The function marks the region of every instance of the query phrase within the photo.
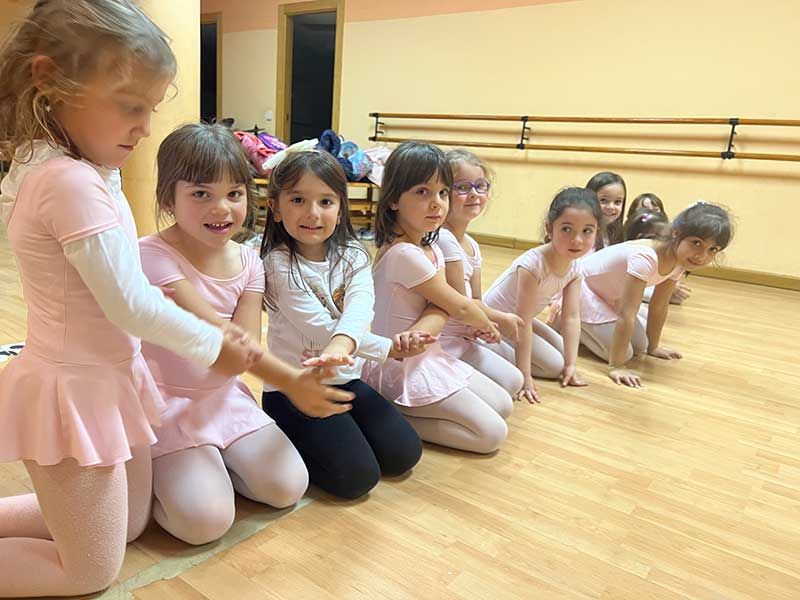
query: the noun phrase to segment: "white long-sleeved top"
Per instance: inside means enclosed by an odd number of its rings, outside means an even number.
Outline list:
[[[125,234],[119,226],[97,234],[65,244],[64,251],[66,258],[79,274],[108,319],[121,329],[147,342],[161,346],[204,367],[210,367],[217,359],[221,350],[222,334],[221,330],[183,310],[166,298],[159,288],[151,285],[145,276]]]
[[[326,382],[332,384],[341,384],[360,377],[364,359],[385,362],[391,349],[391,340],[371,333],[370,328],[374,314],[374,288],[368,257],[363,250],[351,247],[345,251],[345,259],[335,264],[331,261],[313,262],[296,255],[296,264],[291,264],[288,251],[281,249],[272,251],[264,260],[269,301],[277,308],[268,308],[268,347],[272,353],[291,364],[297,365],[303,360],[303,351],[322,351],[334,335],[344,335],[356,342],[355,363],[352,367],[339,367],[334,378]],[[274,391],[275,387],[265,383],[264,391]]]
[[[14,162],[9,173],[0,186],[0,212],[6,225],[14,229],[13,236],[19,243],[29,269],[38,276],[28,281],[32,294],[49,297],[48,277],[70,278],[70,273],[74,268],[106,319],[128,334],[164,346],[206,368],[216,361],[221,350],[222,334],[220,330],[182,310],[165,298],[162,292],[149,284],[141,268],[135,234],[135,226],[129,205],[122,190],[119,170],[101,167],[70,157],[65,149],[37,139],[33,144],[28,162]],[[41,325],[53,310],[63,319],[61,312],[70,310],[60,305],[61,298],[50,298],[50,304],[40,302],[32,313]],[[23,211],[24,226],[12,226],[17,198],[24,184],[30,187]],[[72,268],[60,273],[61,253]],[[32,340],[46,346],[53,346],[44,338]],[[57,345],[63,351],[64,341]],[[136,340],[130,349],[139,346]]]

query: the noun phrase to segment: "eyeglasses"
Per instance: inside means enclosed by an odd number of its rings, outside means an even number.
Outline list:
[[[478,194],[485,194],[491,189],[491,184],[487,179],[482,178],[475,181],[464,180],[460,180],[453,183],[452,190],[459,195],[468,195],[472,189]]]

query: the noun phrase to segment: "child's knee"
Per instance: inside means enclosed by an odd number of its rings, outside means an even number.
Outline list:
[[[309,481],[309,474],[301,460],[298,465],[294,465],[290,468],[281,469],[266,481],[250,488],[258,500],[275,508],[281,509],[290,507],[298,502],[306,492]]]
[[[111,564],[93,567],[85,572],[73,573],[68,574],[71,585],[69,590],[64,591],[70,595],[87,595],[96,593],[104,590],[111,586],[119,574],[121,567],[121,562],[119,566]]]
[[[513,370],[513,372],[508,379],[507,384],[505,387],[506,390],[513,399],[516,395],[522,388],[524,384],[524,377],[521,371],[515,367]]]
[[[189,544],[196,545],[202,545],[219,539],[228,531],[233,523],[235,515],[235,507],[232,495],[230,498],[215,498],[203,500],[198,498],[196,503],[191,506],[172,507],[169,512],[164,511],[165,522],[158,521],[169,533]]]
[[[504,389],[505,393],[496,397],[493,407],[497,413],[503,420],[507,420],[513,412],[514,408],[514,397]],[[521,385],[517,392],[522,387]]]
[[[87,595],[101,591],[109,587],[116,580],[122,566],[125,550],[125,546],[121,539],[117,542],[109,542],[101,551],[77,551],[66,553],[63,557],[59,552],[63,565],[66,577],[70,587],[63,592],[68,595]]]
[[[497,451],[507,438],[508,432],[507,422],[498,415],[498,417],[485,424],[485,426],[479,434],[475,450],[476,453],[489,454]]]
[[[423,449],[422,442],[416,432],[409,426],[410,433],[403,438],[403,443],[398,445],[394,450],[391,455],[382,457],[380,466],[383,475],[390,476],[398,476],[406,473],[412,469],[419,461],[422,455]]]
[[[333,480],[328,487],[327,491],[338,497],[345,499],[356,499],[366,494],[378,484],[381,474],[380,468],[376,460],[362,460],[352,464],[349,470]]]

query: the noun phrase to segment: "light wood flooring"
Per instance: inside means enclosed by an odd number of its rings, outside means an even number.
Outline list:
[[[516,404],[506,445],[494,456],[482,457],[430,446],[409,478],[382,481],[363,501],[340,502],[312,489],[310,503],[286,515],[242,500],[239,519],[265,515],[276,520],[255,534],[207,558],[153,526],[128,551],[122,581],[177,556],[195,556],[196,567],[178,567],[179,575],[132,590],[134,599],[232,600],[251,599],[619,599],[797,600],[800,593],[800,294],[790,291],[691,277],[692,296],[685,306],[672,308],[662,341],[685,352],[683,360],[669,363],[647,358],[637,363],[646,383],[642,391],[618,387],[605,376],[603,363],[583,353],[578,364],[591,386],[563,390],[555,383],[541,382],[542,405]],[[0,344],[24,340],[24,307],[6,240],[0,232]],[[21,464],[0,465],[0,496],[30,490]],[[483,278],[487,285],[519,252],[486,246]],[[114,589],[106,597],[126,597]]]

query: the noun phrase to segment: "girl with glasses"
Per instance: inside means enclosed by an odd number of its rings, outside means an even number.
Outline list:
[[[523,325],[523,320],[512,312],[504,312],[491,308],[482,302],[481,270],[482,258],[479,245],[467,232],[470,223],[483,213],[489,200],[493,176],[491,169],[477,156],[465,149],[457,149],[447,152],[446,157],[453,173],[453,185],[450,192],[450,208],[445,222],[439,233],[438,244],[445,259],[445,275],[450,286],[464,296],[474,299],[489,319],[496,324],[503,338],[516,342],[519,328]],[[507,391],[513,399],[523,386],[523,375],[513,364],[500,356],[479,340],[473,329],[451,319],[441,333],[441,343],[446,352],[465,362],[497,383]]]

